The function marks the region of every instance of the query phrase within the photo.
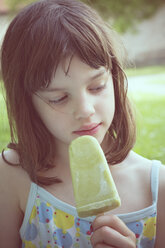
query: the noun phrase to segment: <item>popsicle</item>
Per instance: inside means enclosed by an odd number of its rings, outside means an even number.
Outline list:
[[[85,135],[79,137],[72,141],[69,147],[70,168],[71,170],[73,188],[76,205],[77,212],[79,217],[83,217],[94,216],[113,209],[117,207],[121,204],[120,198],[118,193],[113,179],[108,165],[103,151],[101,147],[96,138],[92,136]]]

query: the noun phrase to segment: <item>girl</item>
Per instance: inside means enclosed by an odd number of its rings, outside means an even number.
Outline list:
[[[2,73],[6,94],[6,100],[11,133],[11,142],[8,147],[8,151],[2,151],[0,163],[0,246],[7,248],[25,247],[23,248],[88,247],[102,248],[113,247],[120,248],[151,247],[160,248],[164,247],[164,234],[165,216],[164,212],[165,200],[164,196],[165,184],[165,168],[157,161],[151,161],[140,156],[131,151],[135,142],[135,125],[127,95],[127,88],[125,75],[122,69],[120,52],[117,47],[114,34],[91,8],[77,0],[42,0],[23,9],[12,21],[7,31],[2,45],[1,60]],[[81,135],[92,135],[99,141],[106,156],[122,202],[121,207],[98,217],[80,218],[76,214],[68,156],[68,147],[71,141]]]

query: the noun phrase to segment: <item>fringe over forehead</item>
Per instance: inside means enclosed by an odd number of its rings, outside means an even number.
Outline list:
[[[109,30],[96,12],[86,5],[81,2],[74,0],[44,0],[42,1],[36,2],[22,10],[10,25],[5,38],[5,44],[11,43],[13,44],[7,48],[12,51],[7,54],[13,54],[6,59],[6,64],[10,65],[10,75],[17,75],[16,81],[24,85],[24,89],[30,93],[35,91],[42,87],[44,87],[50,83],[52,76],[56,69],[60,61],[64,60],[68,57],[72,58],[75,53],[81,60],[93,68],[97,69],[101,66],[104,66],[108,69],[112,70],[112,59],[115,55],[112,38],[113,36],[113,31]],[[12,33],[12,42],[10,41],[10,33]],[[9,74],[4,72],[4,75]]]

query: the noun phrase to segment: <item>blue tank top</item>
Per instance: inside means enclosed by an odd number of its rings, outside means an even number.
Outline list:
[[[22,240],[22,248],[91,248],[90,238],[92,233],[91,228],[91,224],[95,217],[79,218],[76,211],[76,208],[58,199],[43,188],[32,182],[31,186],[24,218],[20,231],[20,235]],[[152,205],[141,210],[124,214],[120,214],[116,215],[136,234],[136,248],[153,248],[154,246],[156,235],[156,226],[157,206],[159,171],[160,162],[155,160],[152,163],[151,176]]]

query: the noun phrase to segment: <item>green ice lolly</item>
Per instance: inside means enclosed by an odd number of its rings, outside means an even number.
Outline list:
[[[120,199],[108,165],[104,154],[101,147],[96,139],[92,136],[84,135],[86,136],[81,136],[72,141],[69,148],[70,166],[71,171],[74,194],[76,205],[76,207],[79,217],[86,217],[96,215],[113,209],[121,205]]]

